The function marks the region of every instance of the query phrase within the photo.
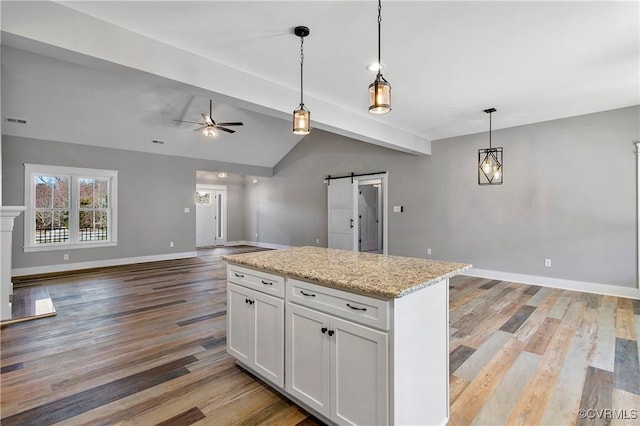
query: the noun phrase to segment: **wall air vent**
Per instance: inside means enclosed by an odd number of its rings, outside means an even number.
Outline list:
[[[27,123],[27,121],[23,119],[5,117],[6,122],[20,124],[26,125]]]

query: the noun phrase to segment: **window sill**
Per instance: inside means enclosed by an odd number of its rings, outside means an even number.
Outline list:
[[[24,246],[24,252],[32,252],[49,251],[64,250],[85,249],[89,248],[110,247],[117,246],[117,241],[111,241],[109,242],[95,242],[79,243],[67,244],[69,243],[61,244],[40,245],[34,246]]]

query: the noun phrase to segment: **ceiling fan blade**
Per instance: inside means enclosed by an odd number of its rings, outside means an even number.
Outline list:
[[[235,130],[233,130],[218,126],[219,125],[215,125],[216,129],[226,132],[231,133],[235,133]]]
[[[222,126],[243,126],[243,123],[241,122],[225,122],[223,123],[217,123],[217,125]]]
[[[206,124],[211,125],[215,125],[215,123],[210,116],[203,114],[201,114]]]
[[[198,124],[202,125],[203,123],[191,121],[177,120],[173,120],[176,122],[181,123]]]

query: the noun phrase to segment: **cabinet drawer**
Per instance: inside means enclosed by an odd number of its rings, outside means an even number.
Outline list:
[[[284,277],[235,265],[228,264],[227,269],[227,277],[228,281],[268,294],[273,295],[277,297],[284,298],[285,289],[284,282]]]
[[[356,322],[365,325],[384,330],[389,330],[389,306],[391,302],[318,285],[293,279],[287,277],[287,297],[289,301],[306,306]]]

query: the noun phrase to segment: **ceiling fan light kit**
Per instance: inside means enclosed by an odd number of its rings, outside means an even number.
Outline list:
[[[309,35],[310,32],[308,27],[304,26],[298,26],[294,28],[294,34],[300,38],[300,103],[299,108],[294,111],[293,116],[293,134],[306,135],[310,133],[310,111],[305,107],[303,99],[303,76],[304,54],[303,48],[304,42],[304,38]]]
[[[391,111],[391,86],[387,80],[383,76],[381,71],[382,67],[378,66],[376,78],[369,86],[369,97],[370,101],[369,112],[373,114],[385,114]],[[382,64],[381,59],[381,0],[378,0],[378,64]]]

